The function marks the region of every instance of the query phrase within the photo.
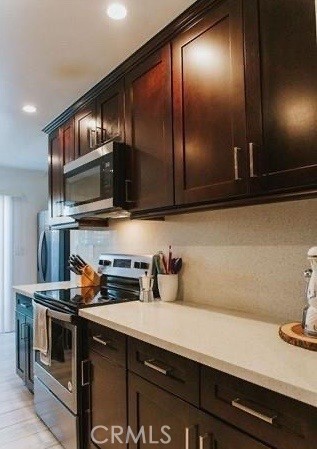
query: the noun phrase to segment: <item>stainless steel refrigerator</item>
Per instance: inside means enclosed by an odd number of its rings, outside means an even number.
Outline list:
[[[70,251],[70,230],[50,230],[48,225],[49,221],[49,214],[47,210],[45,210],[38,213],[38,249],[37,278],[39,283],[64,281],[70,279],[70,274],[67,268]]]

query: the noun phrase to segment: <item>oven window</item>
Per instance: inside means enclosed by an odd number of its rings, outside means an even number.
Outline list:
[[[42,363],[40,358],[40,354],[37,350],[35,356],[36,360],[55,380],[69,391],[72,391],[73,387],[73,380],[75,373],[73,373],[73,366],[75,366],[75,362],[73,358],[76,352],[75,343],[75,326],[66,327],[65,323],[52,319],[51,322],[51,365],[49,366]]]
[[[65,177],[65,201],[74,204],[89,202],[93,200],[97,200],[101,198],[101,174],[100,165],[98,165],[89,169],[85,169],[84,171],[77,174]]]

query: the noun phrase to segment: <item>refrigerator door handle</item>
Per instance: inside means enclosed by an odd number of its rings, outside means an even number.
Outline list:
[[[40,280],[43,281],[46,279],[44,277],[43,262],[42,256],[43,252],[43,247],[45,236],[45,231],[42,231],[40,235],[38,247],[38,265],[40,276]]]
[[[43,242],[43,246],[45,250],[45,259],[44,269],[42,266],[43,276],[44,281],[46,281],[47,275],[48,255],[47,240],[46,236],[46,232],[44,230]]]

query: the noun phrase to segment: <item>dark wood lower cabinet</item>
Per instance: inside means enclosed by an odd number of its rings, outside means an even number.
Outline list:
[[[149,448],[153,447],[154,441],[159,441],[155,447],[165,447],[169,449],[187,449],[185,439],[186,429],[191,427],[190,416],[190,405],[150,383],[139,376],[129,373],[129,424],[134,435],[137,435],[140,431],[144,433],[138,442],[130,441],[129,449]],[[167,432],[167,436],[162,432]]]
[[[25,341],[26,349],[26,362],[25,381],[26,385],[30,391],[33,391],[34,377],[34,362],[33,339],[33,319],[27,316],[25,319],[25,327],[26,337]]]
[[[33,341],[33,317],[32,300],[21,295],[17,295],[16,306],[16,372],[23,381],[29,390],[33,393],[33,387],[34,371],[33,364],[34,360]]]
[[[193,412],[194,416],[191,418],[194,423],[194,430],[198,429],[198,445],[189,446],[189,449],[199,447],[199,449],[268,449],[272,446],[268,446],[243,433],[217,419],[198,410]]]
[[[159,448],[178,449],[227,449],[264,449],[269,447],[241,432],[203,412],[134,374],[129,374],[129,422],[134,436],[139,436],[139,442],[130,441],[129,449],[148,449],[154,446]]]
[[[104,449],[109,448],[118,449],[127,447],[127,445],[121,443],[116,439],[111,443],[111,426],[122,426],[124,434],[127,426],[127,390],[126,369],[117,365],[94,351],[90,351],[89,358],[91,363],[92,375],[90,398],[91,403],[90,406],[91,413],[90,426],[90,447]],[[95,440],[95,442],[92,441],[92,435]]]
[[[22,313],[16,312],[16,371],[23,381],[25,379],[26,363],[26,356],[25,333],[25,317]]]

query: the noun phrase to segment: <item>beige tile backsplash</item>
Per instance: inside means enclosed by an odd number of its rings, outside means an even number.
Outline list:
[[[317,244],[317,199],[312,199],[293,202],[238,208],[181,215],[167,218],[165,222],[153,221],[136,221],[122,220],[112,221],[110,228],[104,231],[72,231],[72,250],[79,253],[94,264],[98,259],[98,255],[103,252],[151,253],[167,249],[170,243],[173,247],[174,254],[183,257],[184,265],[181,276],[180,298],[198,303],[204,303],[229,309],[245,311],[283,321],[300,319],[304,301],[305,284],[302,271],[309,265],[306,258],[307,249]]]

